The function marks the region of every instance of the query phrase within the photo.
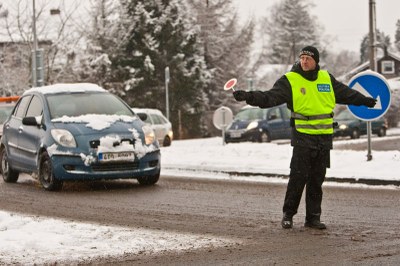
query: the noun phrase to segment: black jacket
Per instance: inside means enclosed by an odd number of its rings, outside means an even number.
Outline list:
[[[267,91],[254,91],[250,92],[249,98],[246,102],[250,105],[257,106],[261,108],[266,108],[275,106],[286,103],[288,108],[293,111],[292,89],[287,77],[284,75],[276,81],[271,90]],[[325,135],[311,135],[297,132],[293,127],[294,123],[292,120],[292,135],[291,146],[302,146],[319,149],[332,149],[332,140],[333,136],[331,134]],[[367,97],[356,91],[350,88],[346,85],[338,81],[329,73],[337,104],[341,104],[364,105]],[[319,65],[315,70],[306,72],[302,70],[299,62],[296,62],[290,71],[298,73],[308,80],[313,81],[318,78]]]

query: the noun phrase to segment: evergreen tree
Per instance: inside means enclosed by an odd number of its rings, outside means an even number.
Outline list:
[[[204,99],[203,90],[209,81],[210,74],[206,67],[202,47],[198,45],[196,32],[188,28],[190,24],[185,16],[186,12],[183,5],[179,5],[177,0],[123,0],[122,5],[126,13],[123,23],[125,28],[129,30],[129,37],[123,44],[123,48],[118,56],[111,59],[116,80],[124,80],[125,98],[132,106],[139,107],[157,108],[166,111],[165,72],[165,67],[169,67],[171,77],[169,87],[170,117],[176,136],[180,138],[201,136],[203,134],[200,121],[203,110],[203,103]]]
[[[207,66],[212,72],[212,80],[205,91],[208,99],[208,110],[213,111],[223,105],[237,107],[238,105],[231,95],[222,89],[226,81],[234,77],[238,79],[238,87],[244,88],[246,84],[246,79],[251,76],[251,50],[253,42],[254,28],[254,23],[252,20],[248,21],[242,26],[238,24],[239,18],[231,0],[189,0],[188,3],[190,9],[190,13],[194,15],[195,19],[192,23],[195,25],[200,25],[200,31],[201,41],[204,48]]]
[[[395,43],[394,43],[396,48],[399,53],[400,51],[400,20],[397,20],[396,27],[395,39]]]
[[[360,63],[365,63],[363,62],[369,61],[370,47],[369,38],[369,34],[366,34],[363,39],[360,46]],[[385,35],[385,33],[378,30],[377,29],[376,34],[377,47],[383,49],[384,51],[389,49],[391,45],[390,37],[389,35]]]
[[[321,31],[317,24],[317,19],[311,15],[309,11],[312,5],[308,0],[284,0],[275,4],[270,11],[269,16],[265,18],[261,25],[261,27],[268,38],[268,42],[264,47],[269,63],[276,64],[292,64],[297,58],[298,53],[301,48],[307,45],[312,45],[321,48],[319,36]]]
[[[123,94],[123,82],[119,81],[113,77],[112,64],[111,59],[118,57],[122,42],[127,39],[128,35],[126,30],[121,23],[120,16],[123,16],[123,12],[118,1],[108,0],[93,1],[89,12],[91,20],[89,25],[91,26],[83,29],[86,40],[86,46],[82,54],[77,56],[79,60],[72,67],[77,69],[81,81],[88,82],[92,82],[100,85],[116,93]],[[76,66],[78,63],[80,67]]]

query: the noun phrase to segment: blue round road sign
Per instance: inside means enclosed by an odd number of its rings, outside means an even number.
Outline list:
[[[391,95],[390,88],[386,80],[382,75],[378,73],[373,71],[368,70],[355,75],[349,82],[349,87],[358,91],[364,95],[378,100],[375,106],[371,108],[364,106],[360,106],[348,105],[348,109],[353,115],[362,120],[369,121],[374,120],[384,115],[389,108],[391,103]]]

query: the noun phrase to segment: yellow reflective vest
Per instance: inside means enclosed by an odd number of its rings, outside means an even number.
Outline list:
[[[299,74],[294,72],[289,72],[285,74],[291,86],[292,90],[293,108],[292,117],[295,122],[295,127],[298,132],[314,135],[321,134],[333,134],[333,110],[335,106],[335,97],[330,77],[328,72],[324,70],[318,70],[318,78],[314,81],[310,81],[306,79]]]

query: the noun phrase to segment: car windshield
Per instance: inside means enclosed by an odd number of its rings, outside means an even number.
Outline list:
[[[354,120],[355,118],[348,110],[344,110],[340,112],[336,117],[337,120]]]
[[[51,119],[58,118],[64,116],[78,116],[92,114],[119,115],[134,116],[130,108],[123,103],[120,99],[112,94],[108,93],[88,92],[83,93],[54,94],[47,94],[46,96],[48,102]]]
[[[3,124],[5,121],[9,116],[14,107],[14,105],[8,105],[4,106],[0,106],[0,124]]]
[[[236,114],[235,119],[236,120],[246,121],[255,120],[259,120],[263,119],[263,115],[264,113],[262,109],[254,108],[250,108],[248,109],[244,109],[240,111]]]

